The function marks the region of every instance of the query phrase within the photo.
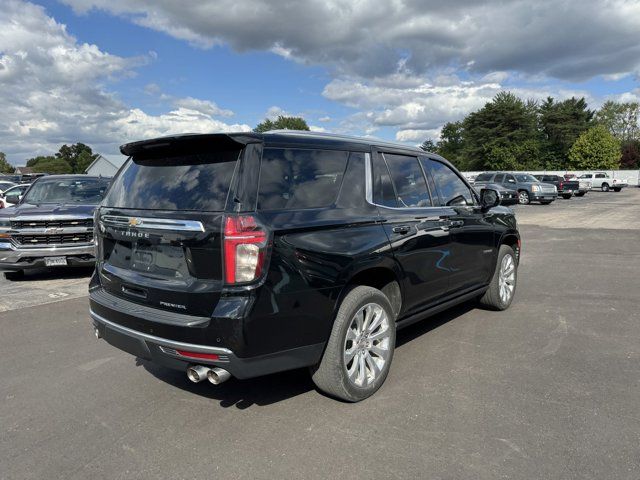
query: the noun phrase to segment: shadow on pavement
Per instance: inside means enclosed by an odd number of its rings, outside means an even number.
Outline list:
[[[232,378],[221,385],[215,386],[206,381],[196,384],[192,383],[187,379],[186,372],[182,372],[168,369],[138,358],[136,362],[136,366],[141,366],[156,378],[182,390],[203,397],[218,401],[222,408],[235,407],[239,409],[245,409],[254,406],[265,406],[285,400],[308,392],[316,388],[307,369],[300,369],[244,380]],[[396,348],[402,348],[402,346],[452,320],[476,308],[476,303],[468,302],[434,316],[418,322],[397,332]]]
[[[74,279],[89,278],[93,271],[93,267],[62,267],[58,268],[41,268],[30,270],[25,270],[24,276],[20,278],[10,281],[15,282],[34,282],[41,281]]]

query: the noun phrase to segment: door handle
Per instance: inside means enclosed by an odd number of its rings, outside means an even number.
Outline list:
[[[403,234],[407,234],[410,231],[411,227],[407,225],[399,225],[401,226],[396,226],[392,228],[393,233]]]

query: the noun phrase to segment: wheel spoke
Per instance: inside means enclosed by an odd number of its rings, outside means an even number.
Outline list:
[[[373,315],[373,310],[371,305],[367,305],[363,310],[364,314],[364,318],[362,327],[363,331],[366,331],[371,322]]]
[[[377,364],[373,357],[371,356],[369,352],[365,352],[365,360],[372,375],[373,379],[377,378],[380,372],[380,369]]]
[[[370,349],[369,348],[369,352],[374,354],[383,359],[386,360],[386,356],[388,352],[388,349],[384,348],[382,348],[379,343],[378,345],[372,345]]]
[[[374,341],[381,340],[388,337],[388,327],[384,326],[377,331],[377,333],[369,335],[368,339],[373,342]]]
[[[356,332],[359,336],[363,331],[363,325],[365,313],[363,309],[357,313],[355,317],[356,328]]]
[[[366,368],[364,355],[362,353],[357,356],[358,363],[358,374],[356,379],[356,383],[360,385],[366,385],[367,381]]]
[[[351,349],[346,351],[345,350],[344,358],[345,366],[349,364],[349,362],[353,359],[357,352],[358,351],[355,345],[353,345]]]
[[[351,327],[347,329],[346,340],[348,341],[353,341],[357,338],[357,334]]]
[[[382,323],[384,319],[384,311],[381,309],[376,309],[373,320],[371,322],[367,330],[371,333],[375,332],[375,331]]]
[[[359,354],[357,350],[354,351],[355,358],[354,358],[350,368],[348,368],[347,373],[350,379],[355,382],[357,375],[358,367],[359,363],[358,358]]]

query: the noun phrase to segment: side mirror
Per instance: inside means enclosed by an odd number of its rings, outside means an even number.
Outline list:
[[[482,209],[486,211],[490,209],[499,205],[501,200],[499,192],[496,190],[488,188],[483,188],[480,193],[481,205]]]
[[[20,195],[18,194],[8,194],[5,199],[6,203],[13,204],[18,204],[20,201]]]

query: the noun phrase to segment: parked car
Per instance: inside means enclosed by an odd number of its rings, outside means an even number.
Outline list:
[[[233,376],[241,379],[307,366],[315,383],[323,392],[348,401],[360,401],[378,390],[388,374],[394,351],[396,330],[463,301],[478,298],[487,307],[503,311],[511,305],[516,286],[520,239],[513,210],[499,205],[501,199],[493,188],[476,192],[455,168],[441,157],[411,147],[372,140],[303,132],[275,132],[173,136],[122,145],[121,152],[130,157],[116,176],[96,215],[98,263],[90,284],[90,312],[97,337],[140,358],[187,373],[190,381],[218,384]]]
[[[8,181],[4,181],[0,180],[0,194],[2,194],[7,190],[12,187],[16,186],[16,183]]]
[[[579,192],[580,186],[578,180],[566,180],[565,178],[558,175],[548,175],[534,175],[539,181],[547,184],[551,184],[555,186],[559,196],[565,199],[569,199],[575,194]]]
[[[578,181],[579,185],[578,192],[574,195],[580,197],[585,195],[591,188],[591,182],[585,179],[581,179],[575,174],[565,174],[564,176],[565,180],[573,180]]]
[[[591,189],[599,189],[605,192],[612,191],[619,192],[629,184],[623,179],[617,179],[610,177],[607,173],[601,172],[594,172],[592,173],[584,173],[579,176],[579,179],[591,182]]]
[[[30,184],[20,184],[9,188],[3,192],[0,196],[0,208],[6,208],[14,205],[19,202],[26,191],[29,188]],[[11,202],[7,201],[6,197],[10,197]],[[16,203],[10,203],[14,201]],[[17,193],[17,199],[16,195]]]
[[[7,202],[16,204],[14,208],[0,210],[0,270],[5,272],[5,277],[11,280],[21,278],[25,269],[60,266],[91,266],[95,261],[95,244],[93,238],[93,211],[102,198],[109,183],[108,179],[83,175],[52,175],[37,179],[20,200],[18,192],[4,197]]]
[[[0,181],[7,181],[16,184],[20,183],[21,177],[20,175],[0,175]]]
[[[479,175],[474,182],[474,186],[480,185],[481,186],[489,184],[499,184],[511,189],[515,189],[518,193],[518,204],[528,204],[533,201],[537,201],[544,205],[552,203],[557,197],[557,191],[554,185],[541,183],[540,181],[531,175],[518,173],[514,174],[503,172],[486,172]]]

